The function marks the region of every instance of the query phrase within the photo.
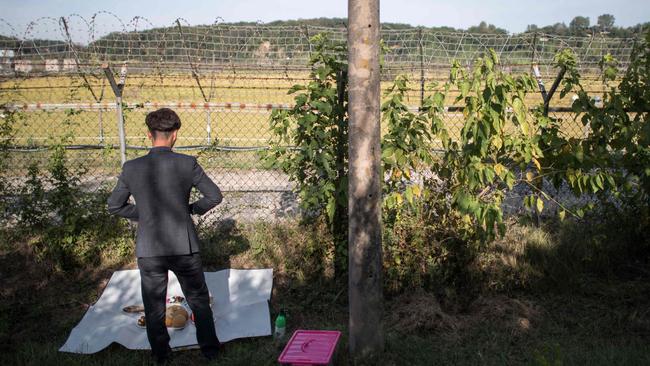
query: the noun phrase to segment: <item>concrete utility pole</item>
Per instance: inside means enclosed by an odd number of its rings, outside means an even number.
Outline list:
[[[380,140],[380,80],[379,57],[380,26],[379,17],[379,0],[348,0],[348,54],[349,100],[348,111],[350,119],[349,132],[349,339],[350,353],[354,360],[380,355],[384,350],[382,271],[381,238],[381,186],[382,182],[380,160],[381,153]]]

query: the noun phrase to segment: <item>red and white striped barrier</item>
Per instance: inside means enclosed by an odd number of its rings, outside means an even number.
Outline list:
[[[137,109],[150,109],[167,108],[187,110],[216,110],[239,111],[270,111],[274,109],[290,109],[294,106],[287,104],[275,104],[271,103],[263,104],[234,102],[214,103],[174,102],[148,102],[144,103],[124,103],[124,108]],[[25,103],[23,104],[8,104],[4,107],[9,110],[22,111],[36,111],[67,110],[71,109],[80,110],[116,110],[116,103]]]

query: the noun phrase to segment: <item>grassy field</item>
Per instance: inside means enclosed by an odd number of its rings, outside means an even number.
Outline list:
[[[211,123],[211,138],[233,146],[264,146],[269,136],[268,127],[269,111],[236,108],[215,110],[208,112],[200,107],[205,100],[195,80],[188,75],[172,75],[159,78],[154,75],[129,77],[123,100],[127,103],[175,103],[182,102],[199,104],[198,109],[178,109],[184,124],[179,144],[184,145],[206,144],[208,117]],[[16,137],[20,143],[41,143],[52,137],[60,136],[67,132],[73,135],[77,144],[98,144],[103,133],[106,143],[117,143],[117,125],[115,111],[85,111],[75,115],[68,115],[65,110],[45,112],[41,111],[26,112],[23,123],[18,129]],[[213,79],[205,78],[201,82],[208,101],[220,103],[267,104],[290,104],[294,101],[287,91],[294,84],[307,82],[307,74],[248,74],[244,72],[231,75],[217,76]],[[12,79],[0,83],[0,103],[95,103],[95,98],[79,77],[40,77],[27,79]],[[135,109],[126,112],[126,131],[128,143],[132,145],[141,144],[146,131],[143,124],[144,117],[149,110]],[[91,88],[101,103],[111,104],[115,101],[110,88],[99,80],[91,81]],[[458,132],[462,123],[462,115],[450,113],[447,118],[450,132]],[[580,135],[582,131],[578,125],[565,115],[567,134]],[[416,107],[419,103],[419,83],[415,82],[407,103]],[[604,87],[597,81],[591,81],[586,87],[593,90],[595,95],[600,95]],[[527,101],[530,108],[537,105],[542,101],[538,93],[528,95]],[[551,106],[568,106],[571,98],[565,97],[562,101],[557,94],[552,101]],[[445,105],[451,105],[458,92],[452,90]],[[392,83],[383,81],[382,89],[386,90]],[[444,80],[446,76],[438,75],[434,79]],[[413,74],[412,79],[418,80]]]
[[[616,274],[605,275],[585,270],[588,257],[598,253],[581,237],[586,231],[580,228],[566,229],[536,228],[524,223],[512,222],[505,238],[493,244],[482,256],[480,262],[486,275],[483,294],[462,310],[441,300],[445,297],[422,291],[411,291],[401,294],[387,294],[385,320],[387,334],[386,351],[381,359],[368,365],[645,365],[650,364],[650,303],[647,295],[650,289],[647,273],[611,268]],[[116,344],[94,355],[65,354],[57,351],[89,305],[96,301],[113,270],[135,267],[130,254],[104,249],[99,264],[67,274],[52,272],[46,263],[35,262],[28,244],[31,236],[27,233],[3,232],[0,259],[3,283],[0,307],[0,361],[9,365],[148,365],[150,355],[143,351],[129,351]],[[328,259],[317,254],[328,245],[327,236],[316,226],[305,226],[298,223],[240,225],[235,222],[226,222],[213,231],[202,231],[204,265],[208,271],[230,268],[274,268],[274,290],[270,305],[273,317],[282,308],[287,310],[289,332],[298,329],[336,329],[344,332],[335,360],[336,365],[348,364],[346,299],[345,284],[331,278]],[[268,337],[232,341],[222,346],[222,353],[213,365],[274,365],[284,343]],[[172,365],[205,364],[198,351],[176,352]]]
[[[292,104],[293,98],[286,91],[294,84],[308,82],[308,73],[256,73],[243,71],[236,72],[226,71],[199,80],[209,101],[219,103],[236,103],[234,108],[205,110],[202,106],[204,98],[195,80],[188,75],[133,75],[128,77],[123,101],[130,104],[149,103],[197,103],[197,108],[176,108],[183,123],[177,146],[217,145],[223,147],[265,147],[271,135],[269,129],[270,110],[249,108],[241,109],[236,105]],[[116,110],[92,110],[82,109],[70,110],[62,108],[54,110],[30,110],[21,112],[18,123],[14,127],[14,144],[21,146],[45,146],[58,143],[77,145],[108,146],[119,146]],[[0,103],[34,104],[39,103],[92,103],[97,99],[111,107],[114,101],[111,90],[101,78],[89,77],[92,92],[85,85],[82,77],[57,77],[16,78],[0,82]],[[119,167],[119,156],[114,149],[69,151],[70,159],[78,162],[96,174],[116,174]],[[205,155],[208,166],[218,168],[264,168],[255,151],[235,152],[213,151]],[[135,107],[124,110],[127,146],[148,146],[144,118],[151,109]],[[552,116],[562,119],[563,131],[570,136],[582,137],[585,129],[570,113],[557,113]],[[23,153],[12,154],[13,166],[26,168],[30,162],[46,163],[47,154]],[[464,115],[450,112],[446,117],[447,126],[452,135],[460,133]],[[414,82],[407,103],[414,106],[419,104],[419,83]],[[531,107],[539,104],[542,98],[536,93],[528,95],[528,103]],[[560,100],[555,96],[552,106],[567,106],[570,101],[568,97]],[[424,75],[430,81],[444,82],[446,75]],[[603,90],[598,81],[591,81],[588,87],[598,92]],[[452,105],[457,92],[452,90],[445,104]],[[145,152],[131,149],[128,157],[135,157]],[[386,80],[381,86],[385,90],[392,84]],[[199,154],[199,150],[187,150],[189,154]],[[413,74],[410,79],[417,80],[420,76]]]

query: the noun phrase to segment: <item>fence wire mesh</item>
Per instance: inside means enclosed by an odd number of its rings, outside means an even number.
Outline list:
[[[197,156],[205,169],[225,193],[224,203],[215,212],[216,217],[234,217],[247,220],[276,218],[295,213],[297,207],[290,182],[282,172],[265,168],[260,158],[270,136],[268,119],[274,108],[290,108],[293,99],[286,93],[293,84],[309,82],[308,62],[313,49],[310,37],[324,32],[333,40],[346,41],[346,29],[309,26],[228,25],[217,22],[211,25],[192,26],[182,18],[165,27],[156,26],[143,17],[136,17],[127,22],[108,12],[98,12],[89,19],[76,15],[58,18],[41,18],[31,22],[22,33],[0,18],[0,103],[6,112],[17,112],[9,147],[8,169],[3,173],[10,185],[20,187],[28,179],[27,167],[34,164],[44,169],[54,145],[65,145],[70,165],[79,172],[84,189],[92,191],[111,188],[121,167],[116,98],[101,66],[108,62],[116,73],[124,66],[128,70],[123,95],[123,109],[127,160],[147,153],[145,114],[160,107],[170,107],[177,111],[183,123],[176,150]],[[635,39],[617,39],[596,35],[589,37],[562,37],[535,33],[515,35],[445,33],[416,28],[403,30],[382,30],[381,35],[385,49],[381,88],[386,89],[397,74],[408,74],[411,82],[409,102],[415,110],[424,95],[448,78],[449,68],[453,60],[469,68],[474,60],[491,48],[500,56],[502,69],[511,73],[530,73],[532,65],[539,65],[543,82],[550,85],[558,72],[553,67],[553,57],[560,49],[571,48],[578,57],[579,69],[590,93],[597,98],[605,89],[599,78],[598,62],[608,53],[620,61],[619,67],[625,70],[635,43]],[[566,133],[580,138],[586,130],[568,110],[570,98],[560,100],[557,96],[550,102],[555,108],[551,115],[564,121]],[[462,112],[450,112],[446,119],[449,129],[458,133],[463,123]],[[529,95],[529,105],[540,104],[541,95]]]

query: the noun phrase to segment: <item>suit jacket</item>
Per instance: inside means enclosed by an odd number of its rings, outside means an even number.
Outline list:
[[[125,163],[117,184],[108,200],[108,209],[111,214],[138,221],[136,245],[136,257],[143,257],[185,255],[199,252],[199,242],[196,230],[190,214],[202,215],[222,201],[221,191],[205,173],[194,157],[176,153],[166,147],[153,147],[148,154]],[[196,187],[204,196],[193,204],[189,203],[191,188]],[[131,204],[127,201],[132,194],[136,204]]]

